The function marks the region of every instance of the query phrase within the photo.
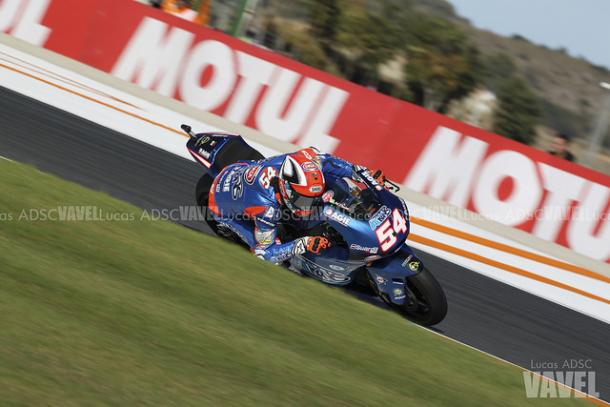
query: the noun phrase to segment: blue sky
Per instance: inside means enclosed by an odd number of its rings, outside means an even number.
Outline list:
[[[476,27],[486,29],[502,35],[520,34],[535,43],[545,45],[551,48],[565,47],[572,56],[582,56],[593,63],[610,67],[610,0],[448,0],[455,8],[458,14],[470,20]]]

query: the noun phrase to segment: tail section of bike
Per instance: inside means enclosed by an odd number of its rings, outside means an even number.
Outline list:
[[[205,169],[197,184],[195,193],[197,202],[204,214],[207,222],[213,232],[220,235],[220,230],[219,225],[210,212],[208,207],[209,197],[209,192],[214,180],[224,168],[239,161],[250,160],[259,160],[265,158],[262,154],[247,144],[241,136],[229,134],[213,132],[199,133],[195,135],[190,126],[184,124],[180,127],[189,135],[190,139],[187,143],[187,149],[194,159],[205,167]]]
[[[190,126],[182,125],[182,129],[191,137],[187,144],[187,149],[194,159],[206,168],[205,172],[214,179],[225,167],[238,161],[247,160],[259,160],[265,158],[262,154],[247,144],[241,136],[229,134],[213,132],[194,134],[191,130]]]

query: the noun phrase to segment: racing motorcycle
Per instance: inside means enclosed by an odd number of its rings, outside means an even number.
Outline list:
[[[447,314],[447,302],[442,287],[405,242],[410,230],[409,213],[405,202],[394,194],[400,187],[386,179],[381,185],[365,168],[356,167],[355,176],[358,180],[341,179],[328,188],[322,197],[314,226],[307,230],[298,230],[288,219],[278,225],[278,237],[285,242],[299,237],[324,235],[331,242],[331,246],[318,254],[308,253],[296,255],[284,263],[284,267],[332,285],[359,287],[370,291],[412,321],[427,326],[438,324]],[[206,168],[196,187],[196,201],[204,212],[206,221],[214,234],[245,246],[244,241],[234,232],[222,227],[208,211],[209,192],[216,176],[227,166],[240,161],[257,161],[266,158],[246,143],[241,136],[221,133],[194,133],[190,126],[182,124],[181,128],[190,136],[187,146],[188,152]]]

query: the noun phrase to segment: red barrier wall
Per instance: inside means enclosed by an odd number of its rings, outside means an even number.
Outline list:
[[[241,41],[214,30],[200,27],[129,0],[0,0],[0,29],[6,32],[150,89],[257,129],[275,138],[307,146],[312,145],[373,168],[382,167],[390,177],[412,188],[566,246],[591,257],[610,262],[610,177],[408,103],[394,99],[309,67],[265,49]]]

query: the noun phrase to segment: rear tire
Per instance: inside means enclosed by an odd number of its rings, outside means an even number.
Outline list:
[[[196,201],[199,206],[206,221],[213,233],[220,237],[228,240],[234,243],[236,243],[249,249],[248,245],[233,231],[225,227],[219,226],[218,222],[215,220],[208,206],[209,198],[209,192],[214,180],[210,175],[204,174],[199,180],[196,187]]]
[[[196,187],[196,201],[202,213],[205,218],[206,222],[212,231],[216,234],[218,234],[218,222],[215,221],[208,207],[209,196],[209,192],[214,180],[210,175],[204,173],[199,180]]]
[[[406,279],[405,286],[405,291],[407,295],[407,301],[400,309],[401,313],[411,320],[419,324],[426,326],[436,325],[444,319],[447,313],[448,307],[446,297],[442,288],[430,271],[424,268],[417,274]]]

